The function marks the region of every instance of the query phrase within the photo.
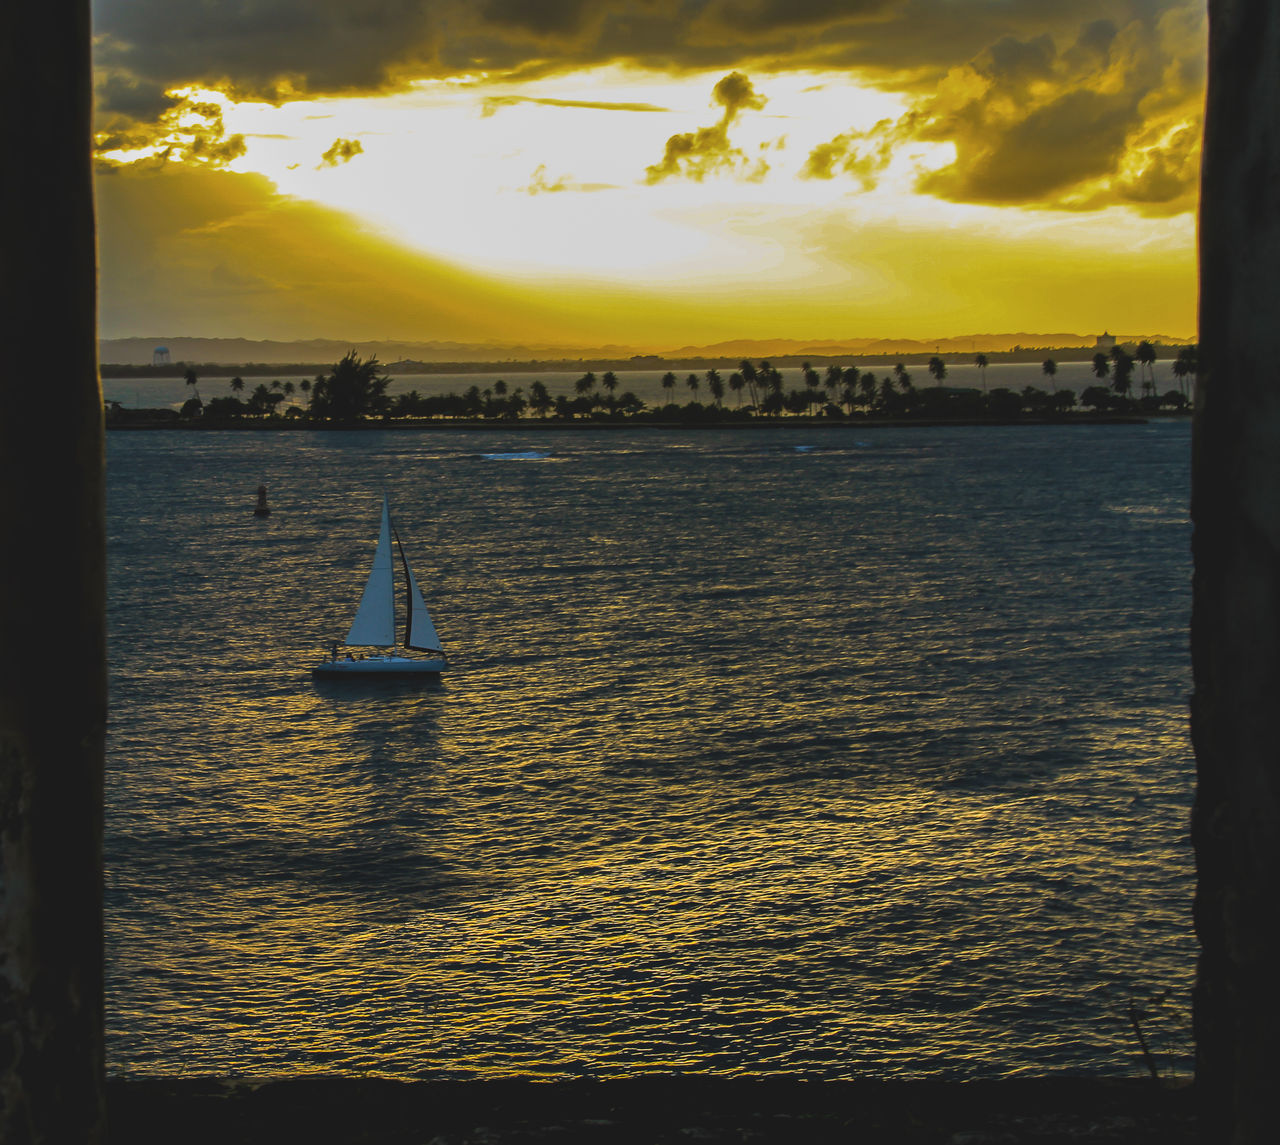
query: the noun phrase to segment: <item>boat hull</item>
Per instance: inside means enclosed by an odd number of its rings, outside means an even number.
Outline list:
[[[392,655],[382,656],[375,655],[357,659],[340,659],[323,661],[313,667],[313,675],[332,677],[411,676],[437,675],[447,669],[447,663],[441,659],[417,659]]]

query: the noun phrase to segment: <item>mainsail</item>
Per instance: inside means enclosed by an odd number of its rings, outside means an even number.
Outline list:
[[[395,645],[394,592],[394,572],[391,545],[391,531],[388,502],[384,495],[380,533],[371,570],[356,614],[345,641],[347,645],[390,647]]]

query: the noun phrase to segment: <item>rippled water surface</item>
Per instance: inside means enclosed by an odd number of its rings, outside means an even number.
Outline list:
[[[108,1054],[113,1071],[163,1073],[342,1071],[441,1076],[628,1074],[654,1072],[989,1076],[1048,1071],[1133,1072],[1136,1048],[1126,1002],[1162,988],[1184,996],[1193,970],[1187,818],[1193,777],[1185,714],[1189,679],[1188,426],[1176,423],[1125,427],[681,431],[112,433],[109,444],[111,715],[107,803]],[[453,664],[438,685],[313,683],[309,668],[345,630],[366,575],[384,488]],[[269,485],[272,516],[252,517],[257,484]]]

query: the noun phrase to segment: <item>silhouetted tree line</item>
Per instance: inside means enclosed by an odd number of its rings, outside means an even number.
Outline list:
[[[572,384],[572,392],[553,395],[541,380],[512,388],[502,379],[485,388],[473,384],[460,394],[422,395],[415,390],[393,395],[377,357],[362,359],[353,351],[313,380],[260,383],[244,398],[245,382],[238,375],[230,380],[231,395],[201,401],[193,368],[185,372],[194,395],[184,404],[180,416],[218,422],[283,418],[345,425],[375,419],[555,420],[570,421],[585,419],[700,422],[726,422],[797,417],[947,420],[1044,418],[1065,417],[1078,407],[1094,414],[1137,414],[1190,408],[1186,384],[1196,369],[1196,347],[1184,347],[1171,367],[1180,387],[1159,394],[1154,377],[1155,348],[1143,341],[1132,356],[1120,347],[1094,357],[1093,369],[1100,382],[1080,393],[1055,387],[1056,363],[1046,359],[1042,368],[1052,388],[986,389],[986,355],[974,357],[983,377],[983,389],[944,386],[948,365],[937,355],[927,365],[934,384],[917,387],[903,362],[882,374],[852,366],[828,365],[823,373],[803,362],[798,386],[789,384],[771,362],[743,360],[727,379],[716,369],[688,373],[682,381],[690,400],[676,400],[682,380],[670,371],[660,381],[667,401],[652,408],[630,391],[620,392],[615,372],[586,372]],[[1140,393],[1133,394],[1134,368],[1139,369]],[[299,390],[304,402],[290,401]],[[704,388],[709,401],[698,400]]]

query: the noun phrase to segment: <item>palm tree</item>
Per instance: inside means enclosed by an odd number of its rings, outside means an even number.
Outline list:
[[[235,376],[231,378],[229,385],[232,392],[238,394],[244,390],[245,383],[240,376]]]
[[[986,369],[989,363],[987,356],[983,353],[979,353],[975,355],[974,363],[980,370],[984,394],[987,389]]]
[[[1046,359],[1042,365],[1042,372],[1049,378],[1053,392],[1056,393],[1056,384],[1054,380],[1058,368],[1056,362],[1051,359]]]
[[[1180,391],[1186,398],[1186,379],[1196,373],[1198,362],[1198,345],[1194,344],[1180,348],[1172,364],[1172,371],[1179,382]]]
[[[745,386],[745,379],[743,375],[740,371],[734,371],[728,380],[728,385],[729,389],[736,393],[738,398],[737,408],[741,410],[742,400],[742,392]]]
[[[825,373],[824,384],[830,396],[831,401],[834,402],[843,381],[843,371],[840,366],[833,363],[828,365]]]
[[[614,394],[619,384],[619,380],[613,371],[607,371],[602,375],[601,384],[607,393],[606,401],[611,412],[616,411],[617,405]]]
[[[781,395],[784,385],[781,372],[772,366],[770,362],[764,360],[761,364],[761,373],[771,393],[775,395]]]
[[[1131,373],[1136,360],[1127,354],[1121,347],[1117,346],[1112,351],[1112,359],[1114,363],[1114,374],[1112,385],[1115,392],[1123,397],[1128,398],[1131,388]]]
[[[725,384],[718,372],[714,369],[707,371],[708,388],[717,407],[721,407],[725,389]]]
[[[897,382],[903,393],[909,392],[911,388],[910,376],[903,363],[898,361],[893,368],[893,375]]]
[[[581,377],[575,382],[575,392],[581,396],[590,396],[597,383],[597,379],[594,373],[589,371]]]
[[[676,376],[673,372],[668,371],[661,380],[661,385],[667,393],[668,404],[670,404],[673,397],[673,392],[677,382]]]
[[[1092,368],[1095,375],[1100,379],[1104,379],[1108,377],[1110,373],[1110,361],[1105,353],[1099,352],[1093,356],[1092,363]]]
[[[758,397],[756,386],[758,376],[756,368],[753,363],[745,359],[739,363],[739,370],[750,393],[752,406],[758,405]]]
[[[200,397],[197,384],[198,379],[194,367],[187,367],[184,373],[184,378],[186,385],[192,387],[194,395],[197,401],[200,401]]]
[[[891,410],[896,403],[898,396],[893,379],[890,375],[886,375],[879,385],[879,399],[881,408],[887,412]]]
[[[855,366],[848,366],[842,372],[842,381],[846,392],[852,391],[856,399],[860,378],[860,370]]]
[[[858,399],[858,392],[856,382],[846,382],[843,386],[841,392],[841,399],[847,407],[849,413],[852,414]]]
[[[807,415],[811,415],[814,402],[820,399],[819,390],[821,380],[819,375],[808,362],[803,362],[802,367],[802,378],[804,385],[805,411]]]
[[[694,400],[696,403],[697,392],[700,385],[700,380],[697,374],[690,372],[686,378],[686,384],[690,390]]]
[[[869,371],[860,375],[858,379],[858,386],[863,404],[870,410],[874,406],[877,390],[877,381],[873,373]]]
[[[341,422],[355,421],[370,415],[383,414],[390,405],[385,391],[391,380],[389,376],[379,374],[380,364],[375,356],[363,361],[353,349],[339,362],[335,364],[330,374],[318,376],[313,386],[311,400],[312,412],[319,417]]]
[[[760,408],[775,415],[781,412],[781,396],[783,388],[783,381],[780,371],[774,369],[768,360],[761,360],[758,371],[758,377],[765,394],[760,404]]]
[[[1146,380],[1143,387],[1144,392],[1150,391],[1154,395],[1155,390],[1154,371],[1154,364],[1157,358],[1155,347],[1148,339],[1139,342],[1135,352],[1136,360],[1142,365]]]
[[[943,359],[936,355],[930,358],[928,365],[929,372],[934,376],[936,383],[940,386],[947,374],[947,366]]]
[[[539,417],[544,417],[553,404],[546,386],[541,380],[536,380],[531,383],[529,404]]]

